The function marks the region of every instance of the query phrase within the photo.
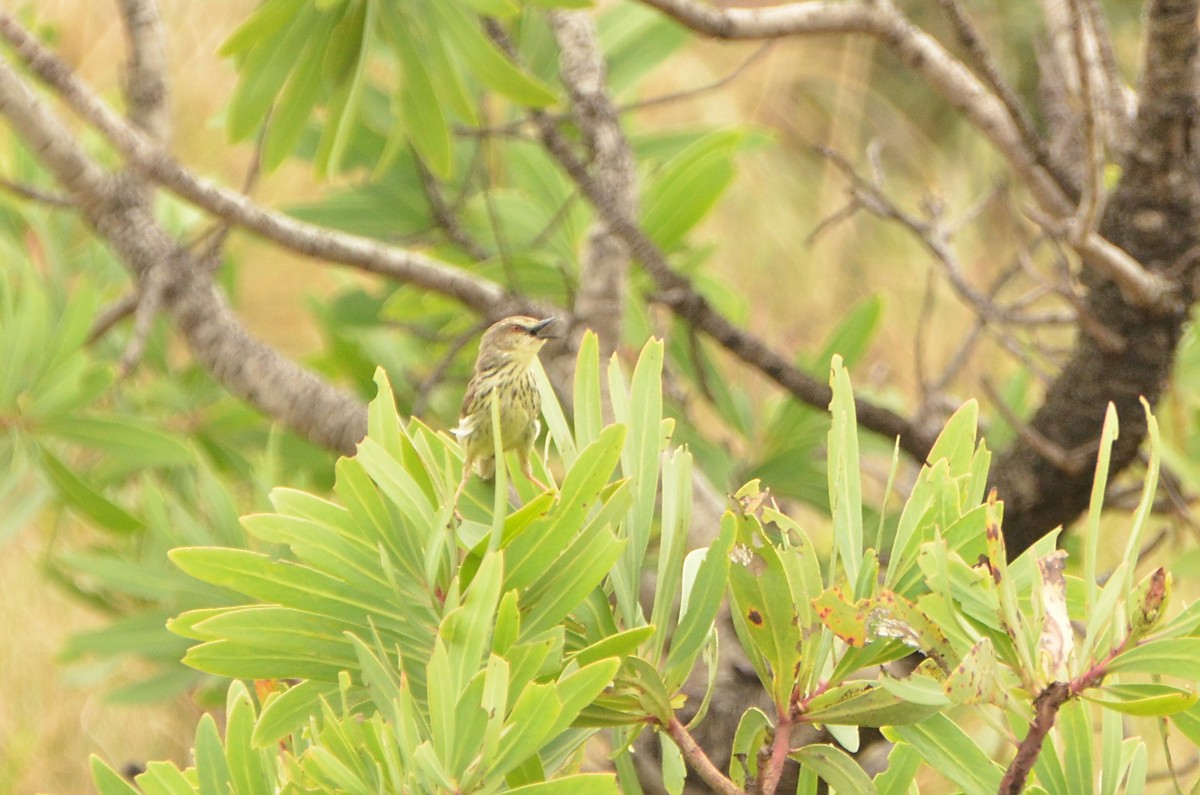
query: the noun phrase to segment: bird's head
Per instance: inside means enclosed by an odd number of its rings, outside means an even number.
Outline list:
[[[525,316],[512,316],[499,321],[487,329],[481,341],[477,370],[499,361],[515,361],[527,363],[531,361],[547,340],[556,336],[552,331],[556,318],[552,317],[540,320]]]

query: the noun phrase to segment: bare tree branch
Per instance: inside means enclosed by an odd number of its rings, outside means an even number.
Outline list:
[[[1074,181],[1067,169],[1055,158],[1036,131],[1032,118],[1015,91],[1005,78],[959,0],[938,0],[968,58],[970,63],[1004,106],[1017,129],[1024,144],[1034,155],[1036,161],[1052,175],[1064,189],[1072,187]]]
[[[592,16],[582,11],[550,13],[549,18],[560,51],[560,74],[571,97],[575,120],[582,132],[595,187],[626,217],[637,217],[635,164],[631,149],[620,127],[618,113],[607,90],[605,64]],[[603,217],[594,222],[589,232],[582,260],[581,277],[574,308],[577,323],[573,333],[577,340],[584,328],[591,328],[598,336],[601,361],[607,361],[620,343],[629,268],[629,251],[626,244]]]
[[[989,140],[1046,211],[1065,217],[1073,209],[1067,186],[1063,185],[1038,162],[1037,154],[1026,146],[1019,128],[1004,103],[968,69],[927,33],[912,25],[890,0],[835,2],[808,0],[761,8],[718,8],[690,0],[641,0],[687,26],[709,36],[731,39],[777,38],[786,36],[849,33],[868,35],[886,44],[903,63],[924,79]]]
[[[871,36],[885,43],[904,64],[923,78],[988,139],[1051,218],[1070,219],[1074,214],[1071,186],[1064,185],[1040,163],[1038,153],[1026,145],[1018,122],[1011,116],[1007,105],[927,33],[912,25],[890,0],[876,0],[868,4],[856,2],[834,3],[812,0],[756,9],[718,9],[690,0],[642,0],[695,30],[720,38],[762,38],[833,33],[857,33]],[[1174,312],[1178,306],[1172,284],[1157,274],[1146,272],[1136,260],[1086,230],[1064,220],[1065,239],[1078,250],[1085,262],[1120,280],[1129,297],[1138,302],[1164,312]]]
[[[137,278],[144,279],[153,268],[166,268],[170,285],[164,294],[166,306],[193,355],[227,389],[316,443],[350,454],[366,429],[366,409],[357,398],[337,388],[250,336],[211,284],[211,273],[172,241],[123,179],[106,174],[81,150],[72,135],[31,91],[5,60],[0,60],[0,113],[71,196],[85,218],[112,247]]]
[[[425,255],[388,246],[366,238],[334,231],[298,221],[263,207],[237,192],[192,175],[149,139],[118,116],[75,77],[68,66],[45,48],[8,13],[0,10],[0,32],[31,70],[80,116],[99,130],[133,165],[166,188],[207,211],[307,256],[352,266],[449,296],[485,317],[497,317],[514,311],[553,314],[544,307],[532,307],[529,302],[508,294],[503,286]]]
[[[11,193],[19,198],[57,208],[74,208],[70,198],[44,190],[35,186],[15,182],[4,178],[0,178],[0,189]]]
[[[1192,280],[1197,262],[1187,254],[1200,243],[1200,149],[1197,145],[1197,52],[1200,47],[1197,0],[1152,0],[1147,4],[1146,33],[1139,104],[1131,151],[1100,222],[1098,237],[1136,262],[1141,270],[1176,280],[1181,286],[1179,311],[1162,313],[1131,302],[1115,276],[1090,267],[1083,270],[1085,312],[1121,336],[1126,344],[1118,351],[1108,350],[1096,337],[1080,334],[1074,351],[1045,395],[1044,402],[1029,422],[1029,427],[1062,450],[1084,449],[1097,441],[1108,403],[1114,403],[1123,430],[1113,449],[1112,472],[1119,472],[1134,460],[1147,431],[1140,399],[1155,405],[1165,385],[1186,317],[1182,304],[1194,302]],[[1055,526],[1071,521],[1088,505],[1092,475],[1065,473],[1020,439],[994,464],[992,478],[1006,502],[1005,529],[1010,554],[1018,554]]]
[[[826,407],[832,398],[831,390],[826,384],[801,370],[754,335],[736,326],[714,309],[689,281],[671,268],[664,254],[633,219],[623,214],[593,182],[586,169],[556,126],[542,114],[534,112],[533,117],[546,147],[610,226],[626,243],[637,260],[641,263],[660,291],[656,298],[686,322],[707,334],[740,359],[769,377],[802,402],[819,407]],[[934,438],[894,412],[856,398],[858,421],[865,427],[891,438],[900,437],[900,445],[917,460],[925,460]]]
[[[154,0],[119,0],[131,57],[125,69],[124,91],[129,104],[128,115],[131,122],[155,141],[165,145],[169,136],[169,109],[167,100],[165,35],[159,14]]]

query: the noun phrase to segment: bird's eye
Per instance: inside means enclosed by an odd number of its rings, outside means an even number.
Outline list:
[[[520,332],[524,330],[521,325],[516,324],[511,325],[511,330],[515,332]]]

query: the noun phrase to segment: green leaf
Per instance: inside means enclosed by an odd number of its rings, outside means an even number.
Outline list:
[[[553,780],[518,787],[508,790],[509,795],[614,795],[619,792],[615,776],[610,773],[590,773],[567,776]]]
[[[92,488],[73,473],[45,448],[41,448],[40,453],[42,468],[61,499],[64,503],[78,511],[104,529],[123,534],[136,532],[144,528],[142,521],[108,499]]]
[[[395,100],[402,123],[397,129],[403,131],[434,174],[443,178],[450,176],[453,164],[450,130],[437,90],[413,33],[391,4],[380,4],[380,22],[400,60],[402,76]],[[509,0],[497,0],[504,4]]]
[[[501,583],[503,578],[503,557],[496,552],[485,556],[475,577],[466,592],[463,605],[446,616],[439,629],[439,638],[445,643],[450,659],[452,685],[456,691],[461,692],[478,672],[491,638],[491,632],[500,598]]]
[[[336,12],[320,13],[313,4],[300,4],[284,1],[269,3],[261,9],[261,14],[251,18],[247,24],[255,24],[259,29],[253,31],[254,43],[242,62],[240,69],[241,78],[228,107],[227,125],[231,141],[243,140],[254,134],[267,115],[278,93],[296,64],[296,54],[303,49],[303,45],[311,29],[324,16],[336,16]],[[251,38],[249,31],[239,38],[240,30],[230,39],[238,39],[238,48]]]
[[[338,171],[359,115],[359,107],[365,87],[364,75],[377,3],[364,1],[348,4],[346,13],[338,23],[322,67],[334,81],[340,83],[328,107],[327,119],[317,151],[315,160],[318,174],[325,176]]]
[[[1109,684],[1096,689],[1085,690],[1080,694],[1083,698],[1112,710],[1125,714],[1140,716],[1159,717],[1170,715],[1189,709],[1197,703],[1198,696],[1193,690],[1155,683],[1133,683],[1129,684]]]
[[[678,245],[688,231],[707,215],[732,180],[734,173],[732,157],[740,138],[739,134],[719,130],[688,147],[666,163],[645,189],[642,199],[642,224],[645,231],[662,249],[669,250]]]
[[[765,535],[757,519],[752,516],[732,518],[737,524],[736,543],[731,553],[732,564],[729,573],[733,617],[740,636],[752,644],[770,666],[769,690],[777,705],[787,705],[801,658],[797,607],[793,603],[791,586],[775,546]],[[727,513],[722,523],[731,521],[731,515]]]
[[[828,467],[829,497],[834,523],[835,549],[850,583],[858,583],[863,549],[862,493],[860,477],[856,415],[853,392],[848,373],[844,369],[840,355],[832,358],[830,381],[834,396],[830,405],[833,421],[829,433],[829,462]],[[856,598],[867,594],[855,592]]]
[[[1077,700],[1067,702],[1060,710],[1058,717],[1058,728],[1062,744],[1062,755],[1067,785],[1070,792],[1094,792],[1093,737],[1091,718],[1091,708],[1084,702]]]
[[[653,605],[649,622],[662,630],[656,637],[653,654],[653,659],[660,660],[667,635],[666,631],[677,592],[683,579],[682,599],[679,610],[680,617],[686,614],[699,560],[694,561],[688,572],[688,576],[684,579],[684,556],[688,530],[690,525],[692,499],[692,457],[685,449],[677,449],[664,455],[662,465],[662,487],[659,501],[661,517]],[[723,582],[719,589],[723,594],[724,586]]]
[[[756,707],[751,707],[742,714],[733,740],[730,764],[730,778],[740,787],[745,789],[748,783],[755,780],[758,774],[759,750],[763,747],[768,731],[773,724],[764,712]]]
[[[281,31],[296,12],[296,4],[291,0],[267,0],[256,9],[220,46],[217,51],[219,55],[226,57],[239,54],[246,51],[259,42],[272,38]]]
[[[1131,672],[1175,676],[1195,682],[1200,676],[1200,670],[1197,666],[1197,661],[1200,657],[1200,638],[1176,638],[1172,639],[1146,641],[1119,655],[1107,665],[1108,672]]]
[[[441,21],[439,29],[447,46],[456,51],[468,65],[475,77],[490,88],[525,106],[532,107],[545,107],[557,103],[557,98],[551,89],[540,81],[518,69],[479,29],[476,23],[457,4],[450,2],[430,4],[429,9],[437,14]]]
[[[585,708],[593,702],[605,688],[612,684],[615,675],[622,664],[622,660],[615,658],[607,658],[585,666],[559,680],[556,686],[561,709],[557,720],[550,732],[550,736],[556,736],[567,730]]]
[[[228,763],[233,790],[240,795],[269,795],[275,791],[274,778],[270,771],[274,769],[262,751],[254,746],[252,737],[255,727],[254,705],[244,685],[238,681],[230,685],[227,701],[226,739]]]
[[[1097,463],[1086,521],[1083,528],[1084,534],[1084,564],[1085,606],[1090,616],[1097,597],[1097,556],[1100,543],[1100,521],[1107,485],[1113,444],[1119,435],[1119,423],[1115,405],[1109,401],[1106,410],[1105,419],[1102,429]],[[1093,635],[1090,631],[1086,637],[1091,640]]]
[[[525,587],[546,575],[557,557],[567,548],[575,534],[588,523],[588,516],[616,466],[625,438],[624,426],[615,425],[605,428],[600,437],[583,451],[564,479],[557,508],[545,519],[534,522],[523,532],[505,544],[506,575],[504,589]]]
[[[896,743],[889,754],[885,770],[877,775],[873,781],[879,795],[907,795],[920,767],[921,759],[919,754],[910,746],[905,743]]]
[[[1190,707],[1170,715],[1171,722],[1194,744],[1200,747],[1200,704],[1194,704]]]
[[[89,759],[93,780],[100,795],[139,795],[139,791],[129,784],[121,775],[116,772],[97,756],[93,754]]]
[[[723,521],[720,534],[706,551],[697,551],[688,556],[688,565],[699,559],[694,580],[678,622],[664,670],[667,686],[673,690],[681,685],[690,673],[695,661],[713,625],[717,612],[720,608],[729,577],[730,553],[733,543],[735,526],[733,521]]]
[[[621,632],[604,638],[578,652],[571,658],[582,666],[607,658],[615,657],[624,658],[635,652],[640,645],[654,633],[656,628],[650,624]]]
[[[864,795],[874,795],[876,788],[859,763],[839,748],[831,745],[814,744],[805,746],[796,751],[789,752],[789,757],[800,763],[801,766],[815,770],[833,791],[841,793],[860,793]]]
[[[834,687],[812,700],[803,715],[803,721],[810,723],[880,727],[910,724],[923,720],[941,708],[906,701],[899,698],[886,688],[874,682],[858,681]]]
[[[688,41],[690,37],[686,29],[665,15],[637,4],[623,3],[606,7],[598,22],[598,32],[607,59],[608,86],[615,95],[631,87],[651,70],[662,63],[674,52]],[[586,7],[588,0],[571,0],[571,7]],[[530,0],[539,4],[553,3],[557,0]]]
[[[112,419],[73,417],[57,418],[47,430],[53,436],[98,450],[115,459],[123,466],[132,470],[168,466],[190,465],[195,459],[191,448],[176,436],[165,432],[151,424],[130,418]]]
[[[194,749],[195,767],[201,795],[228,795],[232,777],[215,721],[211,714],[203,714],[197,728]]]
[[[526,687],[518,698],[506,723],[508,727],[501,739],[500,746],[495,756],[492,769],[493,775],[502,775],[522,762],[538,750],[548,737],[559,716],[561,708],[554,685],[531,684]]]
[[[665,347],[660,339],[651,338],[643,347],[635,367],[627,399],[618,360],[613,359],[609,371],[610,395],[614,417],[628,427],[628,442],[622,450],[621,461],[623,473],[630,478],[633,498],[625,525],[625,531],[628,541],[623,559],[613,574],[613,585],[619,610],[627,625],[633,626],[645,621],[638,600],[642,567],[653,529],[653,518],[659,479],[659,455],[664,445],[662,426],[662,390],[661,381]]]
[[[308,122],[323,87],[325,75],[322,65],[322,57],[333,35],[336,18],[331,14],[325,14],[310,34],[303,53],[296,59],[295,66],[273,108],[263,146],[262,159],[263,169],[268,173],[273,172],[293,151],[302,134],[308,129]]]
[[[598,337],[590,328],[581,338],[574,379],[574,426],[576,443],[585,447],[597,438],[603,426],[601,414],[601,396]]]
[[[685,784],[687,770],[680,748],[664,733],[659,733],[658,737],[660,748],[662,779],[664,788],[669,795],[681,795]]]
[[[308,722],[309,716],[319,714],[322,701],[337,698],[339,691],[338,685],[330,682],[304,681],[270,697],[264,705],[252,735],[252,743],[255,748],[267,748]]]
[[[928,764],[959,786],[969,795],[991,795],[997,791],[1004,771],[983,751],[975,741],[945,715],[937,714],[918,724],[894,727],[891,731],[914,748]]]
[[[556,562],[557,569],[533,585],[530,590],[529,600],[531,607],[523,622],[522,637],[533,637],[555,625],[575,609],[602,580],[620,556],[625,544],[625,539],[617,539],[613,533],[604,530],[585,539],[581,536],[580,543],[573,543]]]
[[[517,15],[520,11],[520,7],[512,0],[462,0],[463,3],[482,16],[490,16],[502,19]]]

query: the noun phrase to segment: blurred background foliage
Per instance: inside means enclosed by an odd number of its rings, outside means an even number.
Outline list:
[[[5,584],[0,669],[0,791],[84,791],[89,750],[114,759],[182,758],[198,708],[223,700],[224,684],[179,664],[188,642],[165,631],[166,618],[193,608],[229,604],[233,595],[185,576],[167,561],[166,551],[184,545],[263,546],[246,537],[236,517],[266,507],[265,492],[276,483],[319,492],[332,485],[334,456],[272,424],[212,383],[159,319],[140,365],[125,378],[117,372],[130,324],[91,337],[98,315],[130,288],[128,274],[72,213],[0,191],[0,576]],[[997,159],[957,116],[869,42],[824,39],[730,46],[692,40],[675,25],[631,2],[601,3],[600,28],[614,90],[637,156],[643,226],[723,313],[759,334],[823,380],[831,354],[841,353],[864,395],[901,410],[918,405],[921,369],[944,366],[976,319],[942,282],[916,242],[894,227],[860,213],[810,236],[845,200],[845,182],[813,145],[829,145],[857,162],[870,150],[891,194],[912,207],[931,200],[961,209],[996,188]],[[171,66],[172,151],[195,171],[240,185],[264,119],[263,174],[253,195],[304,220],[426,250],[536,298],[568,305],[578,286],[579,254],[591,212],[543,150],[519,133],[516,101],[551,103],[561,92],[552,37],[536,12],[510,21],[526,71],[497,69],[494,48],[469,37],[452,53],[391,4],[347,4],[307,32],[292,39],[279,27],[284,1],[163,4]],[[480,327],[478,319],[444,297],[304,261],[247,235],[233,234],[221,264],[220,281],[252,332],[369,399],[375,364],[387,369],[401,414],[416,413],[436,429],[453,425]],[[823,454],[829,416],[780,395],[654,304],[652,285],[635,270],[624,334],[632,352],[652,333],[667,338],[666,412],[703,471],[723,493],[756,476],[809,522],[817,545],[831,543],[820,519],[828,509]],[[1173,553],[1183,594],[1200,579],[1187,496],[1200,490],[1200,342],[1193,331],[1181,348],[1171,391],[1159,410],[1167,466],[1159,546],[1148,562]],[[18,4],[25,20],[106,97],[119,102],[120,23],[109,4],[47,0]],[[965,401],[988,379],[1019,417],[1037,393],[1036,373],[992,340],[953,373],[948,392]],[[1018,3],[972,9],[1019,89],[1033,95],[1036,28]],[[1000,274],[1017,246],[1016,222],[1001,202],[986,203],[960,243],[969,278],[984,285]],[[6,179],[55,190],[8,131],[0,131],[0,159]],[[868,495],[879,508],[892,453],[891,441],[864,437]],[[1133,64],[1138,18],[1136,4],[1106,2],[1123,66]],[[209,230],[198,213],[161,195],[159,215],[185,240]],[[439,201],[461,210],[464,245],[438,228],[433,208]],[[983,427],[990,449],[1002,449],[1014,430],[984,405]],[[361,13],[379,7],[379,40],[363,46]],[[932,4],[910,4],[914,22],[944,32]],[[456,4],[445,4],[443,22],[462,32]],[[440,57],[467,61],[466,70],[436,70]],[[1067,331],[1036,331],[1045,346]]]

